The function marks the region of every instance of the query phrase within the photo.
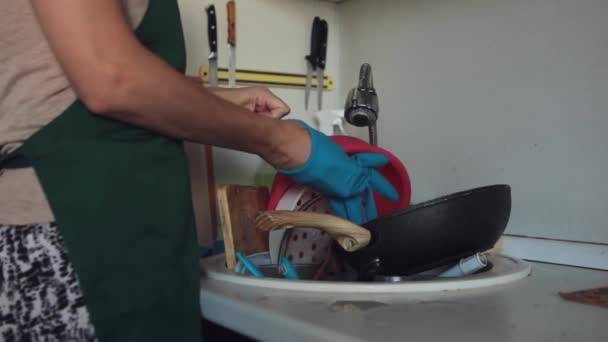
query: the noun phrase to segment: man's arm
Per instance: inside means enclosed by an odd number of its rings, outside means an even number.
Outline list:
[[[95,113],[143,127],[180,139],[219,146],[260,155],[273,165],[282,168],[291,168],[304,164],[310,153],[310,138],[305,128],[294,122],[276,120],[265,115],[254,115],[245,108],[225,100],[200,86],[175,70],[140,44],[127,21],[120,0],[31,0],[41,26],[54,52],[80,99]]]

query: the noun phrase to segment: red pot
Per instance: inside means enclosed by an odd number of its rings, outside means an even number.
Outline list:
[[[364,152],[376,152],[386,155],[389,159],[389,164],[377,170],[394,186],[400,196],[400,200],[395,202],[389,200],[378,194],[374,194],[379,216],[389,214],[399,209],[405,208],[409,206],[411,198],[411,186],[409,176],[405,167],[398,158],[388,151],[379,147],[371,145],[360,139],[348,136],[330,136],[336,143],[342,146],[349,155]],[[274,179],[272,187],[268,210],[275,210],[280,200],[288,189],[295,182],[285,175],[281,174],[277,174]]]

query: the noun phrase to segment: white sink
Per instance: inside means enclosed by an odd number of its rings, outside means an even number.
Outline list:
[[[261,288],[313,293],[372,294],[441,292],[475,289],[497,286],[521,280],[529,275],[532,267],[527,262],[499,254],[487,254],[488,260],[493,266],[489,271],[460,278],[441,278],[430,280],[407,281],[394,283],[372,282],[348,282],[326,281],[314,281],[302,280],[298,281],[274,278],[258,278],[251,276],[238,274],[227,269],[225,265],[225,256],[221,254],[201,260],[201,266],[205,271],[207,278],[217,282]]]

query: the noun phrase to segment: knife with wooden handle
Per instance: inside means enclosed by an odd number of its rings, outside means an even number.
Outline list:
[[[230,50],[229,65],[229,87],[233,89],[236,85],[236,47],[237,43],[236,30],[236,4],[234,0],[230,0],[227,4],[228,20],[228,42]]]

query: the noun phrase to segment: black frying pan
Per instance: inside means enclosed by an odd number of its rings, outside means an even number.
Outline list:
[[[362,225],[371,232],[371,243],[366,247],[347,255],[348,262],[359,270],[360,277],[369,278],[378,275],[404,276],[416,273],[453,262],[476,253],[491,249],[503,233],[509,220],[511,207],[511,196],[510,187],[506,185],[495,185],[457,193],[421,203],[379,218]]]
[[[353,267],[358,271],[360,280],[370,280],[379,275],[388,276],[404,276],[452,263],[460,259],[492,248],[503,233],[509,220],[511,208],[511,193],[509,185],[494,185],[461,192],[424,202],[378,218],[365,224],[361,227],[329,215],[300,212],[267,212],[262,214],[255,223],[258,228],[264,230],[295,227],[315,227],[324,230],[334,237],[342,247],[339,253]]]

